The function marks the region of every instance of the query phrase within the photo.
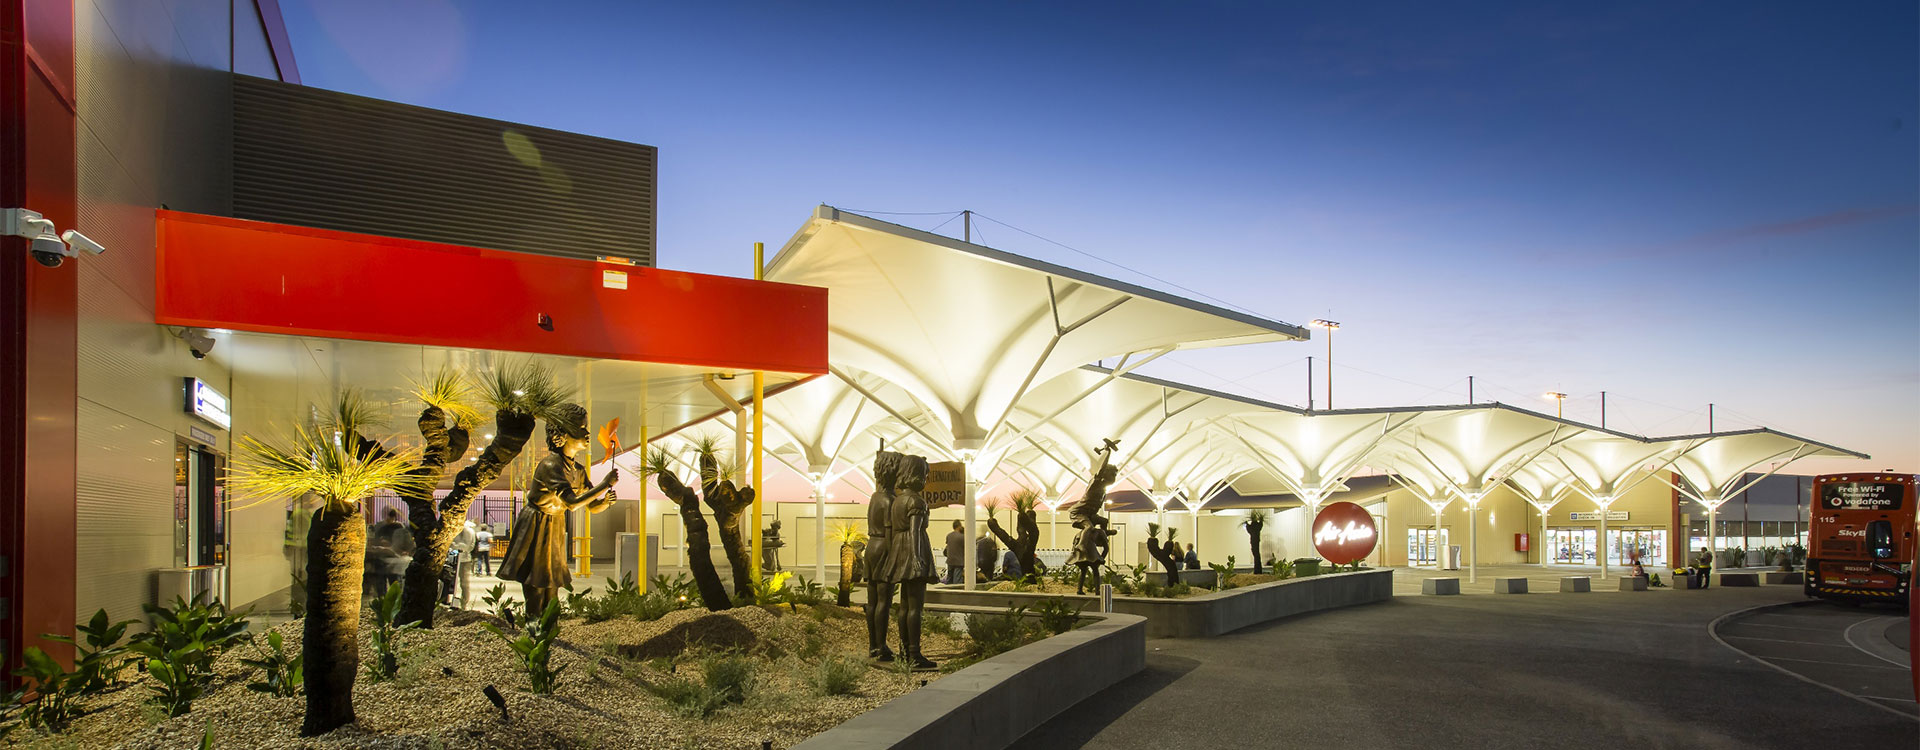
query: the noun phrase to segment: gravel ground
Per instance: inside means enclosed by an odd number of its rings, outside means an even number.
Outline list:
[[[553,664],[564,669],[553,695],[533,695],[512,651],[480,625],[491,617],[472,612],[443,618],[434,630],[409,632],[400,641],[409,651],[398,679],[374,684],[363,669],[355,688],[357,723],[317,738],[298,737],[304,699],[275,697],[245,689],[257,671],[239,662],[254,650],[244,645],[221,656],[216,665],[219,678],[188,715],[167,719],[146,704],[150,678],[128,670],[134,684],[95,699],[67,735],[39,738],[23,729],[8,737],[8,746],[79,748],[195,748],[210,726],[216,748],[281,748],[759,748],[764,740],[785,748],[940,677],[938,673],[907,673],[870,667],[854,695],[823,696],[807,680],[820,660],[836,656],[865,658],[865,624],[859,612],[828,605],[794,611],[744,607],[721,613],[754,634],[755,683],[745,702],[701,719],[683,717],[645,688],[662,680],[699,677],[698,654],[641,662],[617,658],[617,646],[637,643],[710,614],[705,609],[677,611],[650,623],[621,618],[599,623],[564,621]],[[963,640],[927,633],[923,646],[929,657],[941,662],[962,655]],[[481,690],[490,683],[505,694],[511,721],[505,723]],[[300,649],[300,622],[278,625],[291,652]],[[374,657],[365,639],[372,623],[363,620],[361,654],[363,663]]]

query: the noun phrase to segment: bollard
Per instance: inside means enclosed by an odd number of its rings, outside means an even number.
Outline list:
[[[1100,611],[1104,613],[1113,613],[1113,589],[1112,585],[1103,583],[1100,592]]]

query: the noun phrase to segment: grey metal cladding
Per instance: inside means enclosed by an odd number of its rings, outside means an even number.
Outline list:
[[[233,78],[233,211],[238,218],[584,259],[610,255],[648,266],[655,265],[657,150],[653,147],[441,111],[235,74]]]

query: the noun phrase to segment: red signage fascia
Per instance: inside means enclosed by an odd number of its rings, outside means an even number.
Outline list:
[[[827,372],[827,289],[461,246],[160,210],[156,215],[156,322],[161,324],[355,340],[651,362],[729,369],[815,374]]]

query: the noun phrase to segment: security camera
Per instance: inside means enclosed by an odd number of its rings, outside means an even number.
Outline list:
[[[183,328],[174,334],[189,346],[190,352],[195,359],[204,359],[213,349],[217,342],[207,330],[198,328]]]
[[[84,251],[91,254],[98,255],[104,253],[107,248],[76,230],[69,229],[59,235],[72,251]]]
[[[30,253],[37,262],[44,266],[51,268],[60,266],[72,252],[57,234],[54,223],[37,212],[22,208],[5,209],[0,229],[4,235],[22,237],[30,240]]]

